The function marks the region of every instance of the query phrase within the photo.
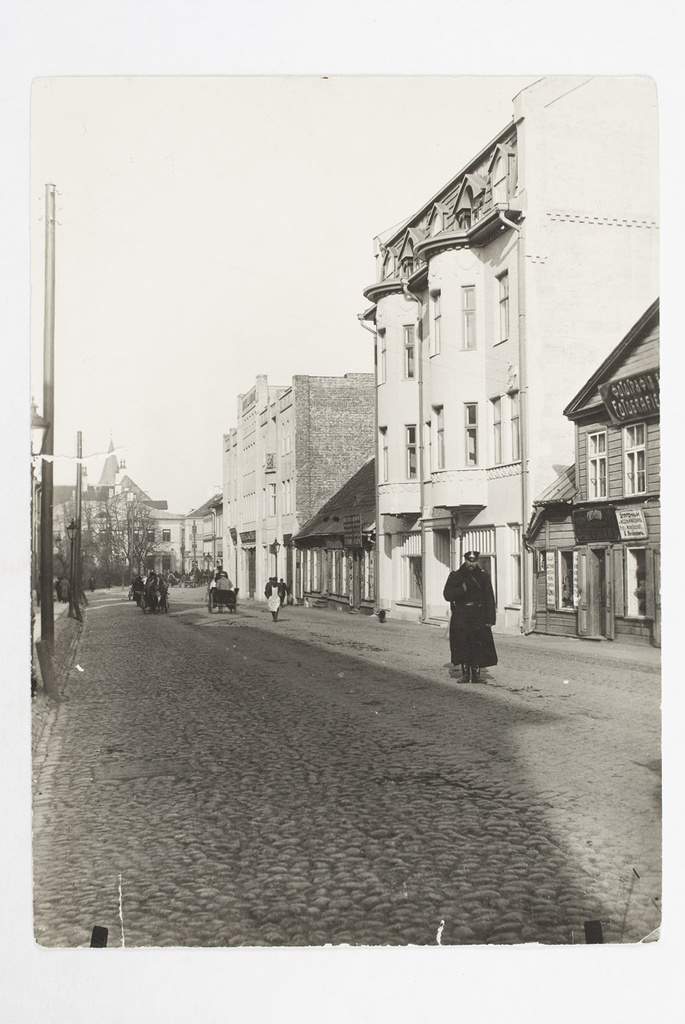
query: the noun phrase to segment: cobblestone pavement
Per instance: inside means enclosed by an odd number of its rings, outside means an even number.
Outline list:
[[[109,945],[170,946],[584,943],[584,922],[601,920],[605,942],[636,942],[652,934],[660,922],[659,652],[534,637],[496,637],[501,664],[488,671],[487,685],[461,685],[449,677],[447,636],[441,629],[313,609],[285,608],[275,624],[263,605],[243,601],[236,614],[207,614],[201,591],[173,591],[169,615],[144,615],[117,590],[93,595],[64,699],[41,732],[34,756],[34,886],[36,939],[45,946],[88,946],[93,925],[109,928]]]

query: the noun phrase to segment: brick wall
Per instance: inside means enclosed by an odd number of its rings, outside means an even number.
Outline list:
[[[322,377],[294,376],[292,384],[295,404],[296,508],[298,521],[302,526],[374,453],[375,430],[374,423],[375,381],[373,374],[351,373],[341,377]]]

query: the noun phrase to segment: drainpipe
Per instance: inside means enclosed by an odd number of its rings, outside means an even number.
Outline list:
[[[381,535],[380,528],[379,493],[379,457],[378,402],[378,338],[377,329],[366,324],[364,320],[364,314],[357,314],[358,321],[362,327],[374,336],[374,347],[375,379],[376,391],[374,405],[374,418],[375,440],[374,445],[375,457],[374,461],[375,477],[375,529],[376,543],[375,566],[375,601],[378,612],[380,608],[380,570],[381,560],[379,548]]]
[[[423,442],[424,428],[423,397],[423,369],[422,316],[423,304],[420,297],[410,292],[408,279],[401,279],[401,285],[405,298],[415,301],[417,305],[417,327],[416,332],[418,376],[418,414],[419,422],[417,426],[418,436],[418,449],[419,457],[418,462],[420,493],[420,522],[421,536],[422,570],[425,564],[425,551],[424,498],[424,446]],[[422,571],[423,579],[421,621],[425,621],[427,617],[426,594],[426,574]]]
[[[521,531],[526,528],[529,515],[530,481],[529,470],[530,438],[529,434],[527,350],[525,289],[524,285],[525,255],[520,227],[506,218],[503,212],[499,210],[499,218],[504,225],[517,230],[517,277],[519,366],[520,425],[521,440]],[[532,613],[532,579],[530,559],[531,555],[521,537],[521,567],[522,611],[521,632],[528,634],[534,629]]]

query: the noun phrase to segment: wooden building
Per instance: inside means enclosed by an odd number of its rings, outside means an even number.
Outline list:
[[[302,557],[303,599],[311,605],[339,610],[353,610],[372,615],[376,605],[375,579],[375,460],[371,459],[362,466],[304,526],[294,538],[294,542]]]
[[[526,543],[534,553],[535,583],[535,632],[661,645],[660,572],[661,517],[660,508],[659,304],[657,299],[563,411],[575,425],[575,462],[538,500],[526,534]]]

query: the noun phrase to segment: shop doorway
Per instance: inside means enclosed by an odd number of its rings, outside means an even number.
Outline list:
[[[588,635],[607,638],[607,585],[606,552],[605,548],[590,549],[588,551],[588,581],[589,585],[588,604]]]
[[[245,552],[248,583],[248,595],[251,599],[255,599],[256,585],[256,548],[245,548]]]

